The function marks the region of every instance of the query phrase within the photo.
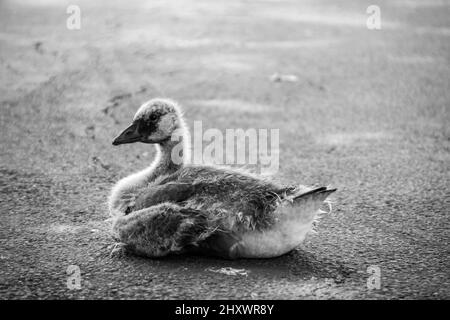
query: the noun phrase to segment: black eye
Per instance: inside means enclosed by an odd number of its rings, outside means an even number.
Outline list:
[[[151,120],[149,121],[154,121],[158,119],[158,115],[154,113],[152,114],[151,114],[149,118]]]

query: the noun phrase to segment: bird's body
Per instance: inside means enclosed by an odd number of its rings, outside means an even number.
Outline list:
[[[305,236],[311,231],[314,221],[321,217],[319,208],[328,195],[334,191],[326,188],[308,188],[300,186],[282,186],[272,181],[245,172],[214,166],[187,165],[182,163],[174,164],[171,157],[175,143],[165,139],[160,145],[159,155],[152,166],[119,182],[113,189],[110,199],[110,211],[115,219],[113,230],[116,237],[136,253],[152,257],[158,257],[173,253],[189,252],[212,255],[228,258],[262,258],[279,256],[293,249],[304,240]],[[150,113],[154,111],[154,105],[167,107],[170,113],[173,102],[165,100],[154,100],[149,102]],[[175,108],[176,121],[182,121],[178,108]],[[126,139],[135,141],[135,137],[128,133]],[[176,122],[174,127],[186,127]]]

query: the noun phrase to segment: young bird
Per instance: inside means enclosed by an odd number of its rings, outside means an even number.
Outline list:
[[[243,258],[267,258],[279,256],[292,250],[300,244],[324,212],[319,209],[327,197],[336,190],[325,187],[313,188],[302,186],[282,186],[270,180],[237,170],[210,165],[188,165],[189,147],[188,131],[179,106],[173,101],[165,99],[153,99],[143,104],[136,113],[131,124],[113,141],[113,145],[138,142],[154,144],[157,150],[157,156],[150,166],[121,180],[113,187],[109,200],[109,209],[114,221],[112,234],[129,249],[138,254],[150,257],[159,257],[174,253],[196,253],[218,256],[230,259]],[[175,132],[182,139],[171,139]]]

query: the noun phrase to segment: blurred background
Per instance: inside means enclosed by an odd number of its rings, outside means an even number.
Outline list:
[[[378,298],[450,298],[449,261],[450,60],[450,2],[441,0],[341,1],[322,0],[142,1],[111,1],[1,0],[0,5],[0,125],[1,131],[0,196],[0,298],[273,298],[277,299]],[[109,257],[113,242],[108,233],[106,199],[111,185],[121,177],[146,166],[154,157],[153,148],[142,144],[112,148],[111,141],[129,122],[140,104],[155,96],[176,99],[184,108],[188,124],[201,120],[204,128],[280,128],[280,169],[275,178],[286,183],[331,184],[339,189],[334,200],[333,212],[298,250],[275,260],[233,261],[191,257],[152,260],[131,256]],[[81,290],[68,290],[66,269],[70,265],[81,267]],[[381,30],[367,28],[367,8],[372,5],[380,7]],[[372,291],[367,288],[368,266],[380,267],[381,287]],[[248,276],[232,276],[207,270],[225,267],[245,269]],[[70,4],[80,9],[79,29],[71,29],[73,14]]]

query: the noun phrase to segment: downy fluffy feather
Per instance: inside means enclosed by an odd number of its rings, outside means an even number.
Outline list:
[[[133,120],[133,124],[128,128],[115,140],[114,144],[128,143],[138,141],[157,144],[158,153],[150,167],[120,180],[113,189],[109,201],[110,212],[114,219],[113,234],[117,239],[125,244],[127,248],[139,254],[151,257],[158,257],[173,253],[189,252],[213,255],[231,259],[238,258],[265,258],[279,256],[292,250],[301,243],[323,213],[319,209],[329,194],[336,190],[324,187],[310,188],[303,186],[282,186],[267,179],[243,172],[215,166],[188,165],[184,163],[174,164],[170,156],[176,143],[170,140],[171,134],[176,130],[181,130],[186,136],[188,132],[179,107],[175,102],[164,99],[154,99],[141,106]],[[185,159],[189,151],[188,140],[185,137],[183,150]]]

